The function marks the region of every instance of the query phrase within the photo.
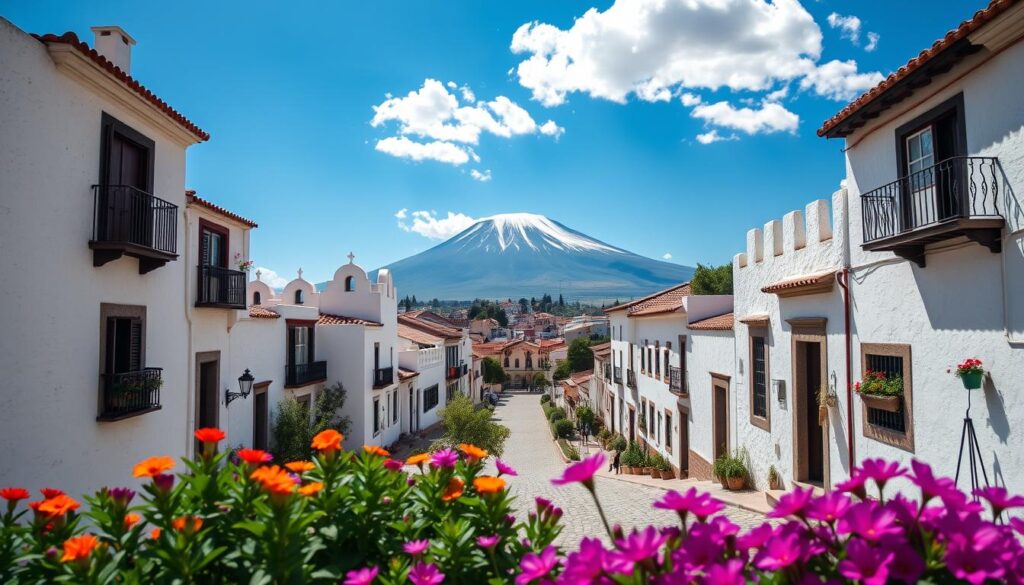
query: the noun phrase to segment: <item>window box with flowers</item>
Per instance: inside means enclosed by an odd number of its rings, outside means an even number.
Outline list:
[[[899,376],[887,376],[885,372],[866,370],[863,379],[855,384],[855,389],[867,407],[890,412],[896,412],[900,411],[904,388],[903,379]]]

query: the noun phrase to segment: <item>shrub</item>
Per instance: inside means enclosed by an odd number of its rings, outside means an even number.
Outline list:
[[[456,447],[463,443],[476,445],[497,456],[502,455],[504,443],[510,433],[509,429],[492,421],[493,411],[485,408],[477,409],[469,398],[463,395],[457,395],[439,411],[439,416],[445,431],[443,436],[434,441],[433,448]]]
[[[563,437],[557,441],[563,453],[569,460],[574,461],[580,461],[580,456],[578,450],[565,439]]]
[[[343,407],[346,399],[346,391],[341,383],[320,390],[316,398],[312,418],[308,408],[292,398],[286,398],[278,403],[272,427],[273,446],[272,450],[279,460],[296,460],[307,459],[311,456],[310,440],[318,433],[329,428],[345,434],[350,426],[349,417],[341,417],[339,413]]]
[[[620,434],[616,434],[613,438],[610,443],[611,449],[620,452],[624,451],[627,447],[627,442],[625,437]]]
[[[545,404],[549,402],[550,402],[551,398],[549,394],[545,394],[540,397],[540,400],[541,404]]]
[[[574,432],[574,427],[571,421],[564,419],[559,419],[553,422],[553,428],[556,436],[560,438],[569,438],[573,436]]]
[[[566,418],[566,414],[563,408],[557,408],[552,410],[548,417],[549,421],[554,422],[558,420],[562,420]]]
[[[612,433],[606,428],[603,428],[597,433],[596,437],[601,446],[606,449],[608,448],[608,444],[612,437]]]
[[[623,452],[620,458],[620,465],[635,467],[642,467],[644,462],[644,454],[635,442],[630,442]]]

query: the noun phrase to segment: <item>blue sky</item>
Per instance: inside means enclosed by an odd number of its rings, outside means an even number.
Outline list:
[[[842,143],[817,138],[814,131],[858,92],[903,63],[981,6],[983,2],[780,0],[770,7],[761,0],[729,0],[722,10],[643,12],[644,1],[556,2],[179,2],[174,4],[35,0],[7,2],[2,15],[30,33],[74,31],[91,43],[90,25],[121,24],[134,38],[133,75],[213,136],[188,152],[187,185],[206,197],[258,222],[252,251],[255,262],[290,278],[300,265],[314,282],[328,278],[351,249],[364,267],[374,268],[426,249],[469,219],[519,210],[543,214],[606,242],[643,254],[689,265],[727,262],[743,245],[745,231],[834,191],[843,177]],[[758,34],[765,25],[777,32]]]

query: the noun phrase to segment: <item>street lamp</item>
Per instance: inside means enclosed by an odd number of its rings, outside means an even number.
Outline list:
[[[244,373],[238,378],[240,392],[232,392],[226,389],[225,392],[225,406],[235,399],[238,398],[246,398],[250,395],[254,379],[249,369],[245,369]]]

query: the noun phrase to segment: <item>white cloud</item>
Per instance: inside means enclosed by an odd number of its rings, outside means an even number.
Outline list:
[[[709,130],[710,131],[696,135],[696,140],[701,144],[706,145],[722,141],[728,141],[739,140],[739,136],[732,134],[725,136],[720,135],[716,129]]]
[[[673,257],[671,253],[667,252],[661,256],[665,260],[671,260]]]
[[[418,234],[430,239],[445,240],[473,225],[478,220],[461,213],[448,212],[446,217],[438,218],[436,211],[419,210],[411,212],[412,223],[400,220],[397,226],[404,231]]]
[[[407,213],[408,209],[406,208],[402,208],[397,212],[393,215],[398,219],[404,219],[407,217]]]
[[[770,102],[775,102],[780,101],[788,97],[789,91],[789,85],[785,85],[780,88],[767,94],[764,98],[765,101]]]
[[[485,170],[482,172],[476,169],[472,169],[470,172],[471,177],[476,180],[482,182],[486,182],[490,181],[492,177],[490,169]]]
[[[851,100],[881,82],[884,78],[879,72],[865,73],[857,73],[857,66],[855,61],[851,60],[845,61],[834,60],[817,67],[808,73],[800,82],[800,89],[805,90],[812,89],[816,94],[836,100]]]
[[[275,289],[283,289],[291,280],[281,276],[275,271],[266,267],[261,266],[256,268],[256,272],[260,272],[260,280]]]
[[[392,97],[373,107],[374,115],[370,125],[374,127],[396,125],[396,135],[381,139],[376,144],[376,150],[395,156],[415,160],[432,160],[457,165],[480,160],[470,146],[478,144],[481,134],[487,133],[504,138],[539,133],[556,137],[565,131],[552,121],[539,125],[526,110],[505,96],[498,96],[490,101],[479,100],[467,86],[460,88],[451,81],[446,85],[428,77],[419,89],[410,92],[403,97]]]
[[[866,52],[870,52],[874,51],[877,47],[880,37],[878,33],[872,32],[867,33],[868,42],[864,49]]]
[[[683,106],[690,107],[697,105],[702,103],[702,98],[698,95],[689,92],[685,92],[680,95],[680,101]]]
[[[724,101],[712,104],[706,104],[695,107],[691,113],[692,116],[715,126],[737,130],[750,134],[781,132],[795,132],[799,123],[799,117],[782,106],[776,103],[764,103],[759,110],[747,107],[737,108]],[[706,144],[710,142],[700,141]]]
[[[854,44],[859,44],[862,22],[856,15],[844,16],[834,12],[827,17],[827,21],[831,28],[836,28],[840,29],[840,36],[849,40]]]

